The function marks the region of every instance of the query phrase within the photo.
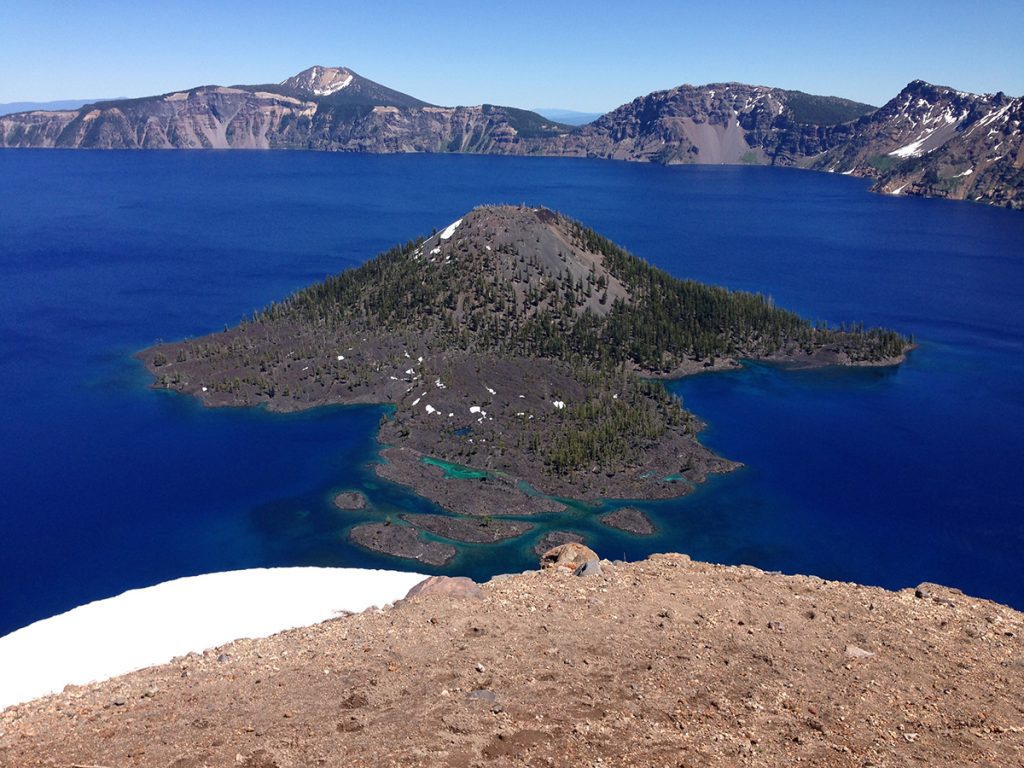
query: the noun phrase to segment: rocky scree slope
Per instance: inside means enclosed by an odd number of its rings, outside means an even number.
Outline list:
[[[303,290],[231,330],[193,340],[157,346],[140,354],[160,386],[196,395],[209,405],[265,405],[276,410],[293,410],[331,403],[390,403],[395,411],[381,422],[381,440],[393,447],[377,472],[412,486],[455,512],[480,515],[551,510],[550,501],[521,493],[521,479],[548,494],[580,498],[660,498],[685,493],[708,473],[732,467],[696,442],[700,422],[659,384],[640,377],[688,373],[740,357],[769,358],[800,365],[896,363],[909,342],[892,331],[817,327],[757,296],[676,279],[652,267],[581,224],[544,208],[478,207],[440,232],[396,247],[361,266]],[[441,459],[484,472],[486,482],[445,483],[442,468],[417,460],[425,456]]]
[[[243,640],[98,684],[80,687],[0,712],[0,765],[24,768],[55,765],[197,768],[205,764],[256,768],[320,765],[491,766],[814,766],[846,768],[918,765],[1014,766],[1024,762],[1024,616],[1014,610],[930,584],[898,592],[738,567],[707,566],[680,555],[659,555],[633,565],[595,561],[583,577],[558,567],[493,580],[475,589],[443,583],[395,605],[258,640]]]
[[[797,158],[822,152],[843,141],[844,132],[834,127],[872,111],[872,106],[834,97],[814,96],[800,92],[734,83],[721,83],[701,86],[685,85],[640,97],[565,136],[546,142],[546,151],[559,154],[672,164],[676,163],[729,164],[739,163],[792,165]]]

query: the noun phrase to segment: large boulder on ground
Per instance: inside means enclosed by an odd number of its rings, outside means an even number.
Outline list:
[[[540,564],[542,568],[564,567],[573,571],[591,561],[599,560],[598,555],[590,548],[582,544],[574,542],[570,542],[550,549],[540,557]]]
[[[406,599],[421,596],[435,594],[443,594],[453,597],[461,597],[478,598],[482,596],[479,585],[471,579],[467,577],[432,576],[414,585],[406,595]]]

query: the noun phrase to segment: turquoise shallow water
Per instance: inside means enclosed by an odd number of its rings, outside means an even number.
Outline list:
[[[536,532],[498,547],[464,546],[449,570],[479,577],[533,566],[534,539],[554,526],[578,529],[605,556],[635,558],[669,548],[707,559],[898,587],[932,579],[1024,608],[1024,522],[1018,466],[1024,454],[1024,215],[972,205],[874,196],[856,179],[763,168],[665,168],[591,161],[430,156],[384,157],[297,153],[149,153],[4,151],[0,163],[0,633],[87,601],[179,576],[245,566],[314,564],[410,567],[347,545],[345,531],[360,520],[434,508],[373,474],[380,407],[336,408],[284,416],[253,410],[204,410],[186,398],[152,390],[131,354],[148,343],[220,329],[270,301],[410,237],[444,226],[480,202],[524,202],[552,206],[575,216],[674,274],[765,293],[812,318],[887,324],[916,335],[921,345],[900,368],[796,372],[758,365],[672,384],[709,426],[702,439],[745,469],[714,479],[689,498],[643,505],[661,530],[657,537],[637,538],[601,527],[587,505],[574,505],[566,516],[536,518]],[[372,503],[367,512],[340,512],[329,503],[335,492],[362,488]]]

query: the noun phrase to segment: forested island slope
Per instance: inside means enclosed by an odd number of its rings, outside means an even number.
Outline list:
[[[387,403],[394,411],[381,421],[380,440],[389,446],[377,471],[458,513],[481,516],[558,510],[562,506],[545,495],[579,498],[661,498],[683,494],[708,474],[735,467],[698,443],[699,420],[652,378],[723,366],[741,358],[773,359],[795,365],[890,364],[900,361],[909,341],[892,331],[815,326],[761,297],[678,279],[652,267],[581,224],[544,208],[480,207],[431,237],[406,243],[266,308],[238,327],[197,339],[157,346],[140,353],[159,386],[192,394],[211,406],[256,405],[287,411],[334,403]],[[481,482],[445,481],[450,462]],[[535,496],[521,481],[546,494]]]

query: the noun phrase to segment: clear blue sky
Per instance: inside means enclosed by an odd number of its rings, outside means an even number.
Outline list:
[[[276,82],[314,64],[348,66],[364,76],[433,103],[449,105],[488,102],[519,106],[604,111],[651,91],[680,85],[732,80],[848,97],[880,105],[911,80],[917,78],[970,91],[1024,95],[1024,0],[843,1],[737,0],[600,2],[398,1],[365,2],[282,0],[216,1],[150,0],[4,0],[0,5],[0,102],[147,95],[204,84]]]

